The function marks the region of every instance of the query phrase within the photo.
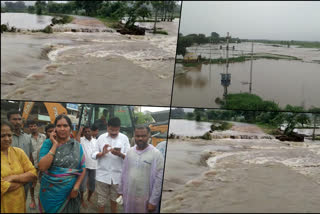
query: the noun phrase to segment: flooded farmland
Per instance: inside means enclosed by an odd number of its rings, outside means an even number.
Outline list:
[[[134,104],[169,105],[172,83],[178,26],[180,20],[176,19],[172,22],[166,22],[158,23],[158,26],[167,31],[169,35],[155,35],[148,33],[144,36],[136,36],[122,35],[109,28],[105,27],[101,22],[93,18],[75,17],[73,22],[64,26],[58,26],[58,28],[89,28],[89,24],[100,32],[55,32],[51,34],[25,32],[21,33],[5,33],[1,35],[1,77],[2,97],[6,99],[39,100],[45,101],[96,102],[119,104]],[[55,29],[55,31],[72,31],[63,29]]]
[[[210,140],[194,139],[182,137],[178,139],[169,139],[168,143],[166,161],[161,208],[161,212],[317,212],[320,208],[318,201],[320,194],[320,142],[307,140],[300,142],[278,141],[272,136],[266,134],[256,126],[239,123],[235,123],[231,130],[220,132],[213,132],[212,135],[238,135],[242,134],[255,135],[259,139],[233,139],[227,138]],[[261,136],[269,136],[270,139],[262,139]],[[170,130],[172,125],[170,122]]]
[[[320,78],[320,50],[314,48],[282,47],[275,47],[268,45],[257,43],[254,50],[256,55],[272,54],[287,55],[299,58],[300,60],[296,60],[280,59],[276,60],[266,59],[257,59],[253,61],[252,88],[252,92],[266,100],[274,101],[284,108],[287,104],[299,106],[303,106],[307,109],[313,106],[320,106],[320,99],[318,99],[317,93],[320,89],[318,82]],[[223,98],[224,88],[221,84],[221,73],[226,73],[226,64],[204,64],[197,66],[185,67],[181,64],[176,64],[176,73],[173,92],[173,106],[179,106],[202,107],[220,107],[215,102],[215,98]],[[230,63],[228,71],[231,75],[231,83],[228,89],[228,93],[240,93],[249,92],[250,72],[250,61],[244,61],[246,62]],[[235,49],[240,51],[230,51],[230,57],[235,57],[248,54],[252,45],[248,43],[235,44]],[[194,52],[208,58],[210,57],[209,50],[210,46],[203,45],[203,46],[189,48],[188,51]],[[225,57],[225,50],[216,50],[211,52],[211,58],[216,58]]]

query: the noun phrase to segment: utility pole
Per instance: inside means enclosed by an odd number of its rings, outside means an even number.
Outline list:
[[[252,72],[253,58],[253,43],[252,41],[251,52],[251,58],[250,73],[250,77],[249,90],[250,95],[252,92]]]
[[[228,62],[229,50],[229,32],[227,32],[227,38],[226,36],[227,41],[226,52],[226,74],[228,74],[229,60]]]
[[[221,73],[221,84],[224,88],[224,92],[223,96],[225,100],[228,93],[228,91],[227,89],[230,84],[231,80],[231,74],[228,73],[229,63],[229,38],[230,40],[229,32],[227,32],[227,36],[226,39],[227,43],[226,52],[226,71],[225,73]]]

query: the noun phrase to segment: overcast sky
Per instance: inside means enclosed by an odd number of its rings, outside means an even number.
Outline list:
[[[171,108],[165,107],[141,107],[141,111],[143,112],[148,111],[152,112],[156,112],[161,111],[168,110]]]
[[[221,36],[226,36],[226,32],[230,32],[231,36],[234,37],[253,39],[288,40],[320,41],[320,1],[298,2],[294,2],[284,1],[280,2],[274,1],[246,1],[248,2],[240,1],[235,2],[229,1],[184,1],[182,5],[182,12],[181,17],[180,32],[185,35],[193,33],[203,33],[209,36],[211,32],[217,32]]]

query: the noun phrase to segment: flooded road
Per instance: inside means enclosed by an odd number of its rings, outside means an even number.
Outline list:
[[[303,106],[307,109],[313,106],[320,106],[320,100],[318,94],[320,87],[318,83],[320,76],[320,64],[288,60],[277,60],[259,59],[253,61],[252,88],[252,92],[266,100],[277,102],[281,107],[285,107],[287,104],[299,106]],[[221,84],[221,73],[225,73],[226,68],[224,64],[212,64],[207,65],[203,64],[196,67],[184,67],[180,64],[177,64],[176,73],[181,73],[175,77],[172,102],[173,106],[208,107],[220,107],[215,102],[215,98],[223,98],[224,88]],[[250,70],[250,61],[239,63],[231,63],[229,66],[229,72],[231,75],[231,83],[228,89],[228,93],[240,93],[249,92]]]
[[[317,212],[320,208],[318,201],[320,194],[320,142],[306,140],[302,143],[294,142],[281,142],[271,137],[273,139],[216,139],[209,141],[198,139],[169,139],[167,151],[163,189],[161,208],[161,212]],[[256,129],[256,134],[246,125],[236,124],[231,131],[235,134],[246,134],[267,135]]]
[[[1,35],[1,73],[2,77],[1,82],[2,91],[1,96],[6,99],[16,99],[29,100],[81,102],[143,105],[169,105],[170,102],[178,26],[179,20],[172,22],[161,23],[162,27],[169,32],[169,36],[148,34],[144,36],[136,36],[122,35],[104,27],[106,32],[85,33],[79,32],[56,32],[52,34],[34,33],[5,33]],[[97,19],[76,18],[72,23],[63,27],[72,28],[76,26],[83,28],[94,22],[96,28],[102,28],[101,22]]]

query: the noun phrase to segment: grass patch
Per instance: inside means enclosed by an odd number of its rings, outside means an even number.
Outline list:
[[[74,17],[66,15],[53,14],[51,14],[55,17],[51,19],[53,25],[54,24],[66,24],[71,23],[74,19]]]
[[[49,33],[47,34],[53,33],[53,30],[51,26],[49,25],[45,27],[42,31],[44,33]]]
[[[261,124],[256,124],[257,126],[263,130],[263,132],[265,132],[267,134],[272,135],[276,135],[280,134],[277,128],[277,126],[273,126],[269,124],[263,124],[259,123]]]
[[[157,30],[153,33],[155,34],[159,34],[168,35],[168,32],[164,30]]]
[[[121,26],[118,19],[107,17],[95,17],[98,19],[107,27],[115,29],[117,29],[121,28]]]

